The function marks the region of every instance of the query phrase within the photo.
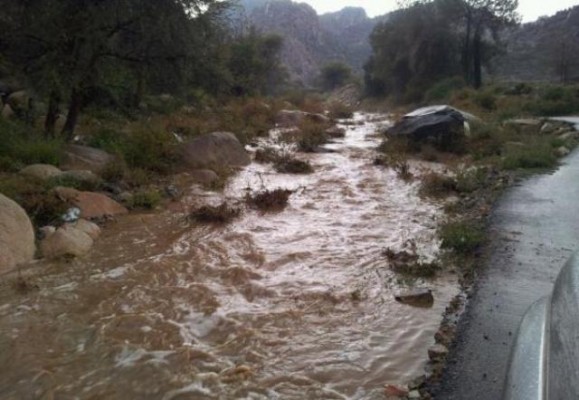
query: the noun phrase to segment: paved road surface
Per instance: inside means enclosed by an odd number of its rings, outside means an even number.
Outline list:
[[[486,265],[477,284],[476,290],[458,327],[457,343],[451,351],[442,386],[434,394],[435,400],[500,400],[507,368],[509,355],[519,323],[526,309],[536,300],[549,292],[560,269],[572,252],[579,249],[579,150],[563,160],[564,165],[553,174],[534,177],[511,189],[503,196],[496,208],[491,223],[491,235],[492,241]]]

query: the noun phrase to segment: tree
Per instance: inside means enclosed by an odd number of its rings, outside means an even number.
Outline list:
[[[228,67],[231,72],[233,81],[231,90],[233,95],[240,96],[259,94],[268,94],[275,90],[275,87],[279,85],[285,81],[287,73],[282,67],[279,58],[279,54],[283,44],[283,40],[280,35],[272,34],[263,36],[259,34],[252,28],[248,34],[237,39],[231,43]]]
[[[457,27],[449,16],[453,10],[450,2],[442,0],[432,2],[415,4],[405,9],[400,10],[391,15],[390,19],[377,25],[370,37],[373,53],[365,68],[365,82],[370,94],[378,95],[389,94],[399,100],[418,101],[424,92],[435,82],[446,77],[455,76],[460,67],[458,53],[459,43],[456,35]]]
[[[482,66],[489,61],[492,55],[491,48],[499,43],[498,34],[501,28],[518,23],[520,18],[516,11],[518,7],[518,0],[401,0],[397,2],[403,10],[422,4],[447,2],[450,13],[446,16],[448,21],[458,21],[460,26],[457,34],[461,36],[461,60],[463,77],[472,87],[479,88],[482,84]]]
[[[229,4],[218,0],[160,0],[153,2],[134,0],[4,0],[0,23],[6,32],[0,39],[0,52],[21,69],[35,88],[48,95],[49,104],[45,130],[48,135],[53,135],[55,118],[62,100],[68,100],[68,111],[63,133],[68,139],[72,138],[81,110],[95,98],[94,94],[117,88],[119,76],[124,84],[135,81],[133,102],[141,98],[146,86],[146,81],[154,79],[167,86],[168,82],[185,81],[188,66],[196,60],[203,60],[205,46],[212,48],[204,41],[211,33],[216,19]]]
[[[352,72],[351,68],[343,63],[339,62],[332,62],[323,66],[321,72],[321,85],[324,90],[332,90],[345,84],[352,78]]]
[[[518,23],[519,17],[515,10],[518,8],[518,0],[461,0],[462,12],[462,16],[465,26],[464,33],[462,59],[463,61],[463,72],[465,80],[471,84],[474,88],[480,88],[482,84],[482,65],[489,58],[485,52],[485,38],[492,38],[496,44],[498,41],[498,33],[501,27]]]

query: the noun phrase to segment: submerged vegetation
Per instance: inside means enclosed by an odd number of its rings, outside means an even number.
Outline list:
[[[255,193],[247,195],[246,202],[249,206],[264,212],[271,212],[282,211],[288,204],[290,196],[295,192],[291,190],[278,188],[272,190],[264,189]]]

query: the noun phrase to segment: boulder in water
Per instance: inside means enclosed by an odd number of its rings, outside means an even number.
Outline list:
[[[202,135],[183,145],[182,153],[185,164],[194,169],[207,169],[229,167],[238,167],[247,165],[252,161],[242,145],[234,134],[230,132],[214,132],[208,134]]]

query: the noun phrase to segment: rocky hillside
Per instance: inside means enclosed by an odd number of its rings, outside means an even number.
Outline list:
[[[496,79],[514,81],[562,81],[579,80],[579,5],[570,9],[562,11],[550,17],[544,17],[535,22],[525,24],[504,33],[504,39],[507,45],[506,51],[495,60],[494,69],[491,73]]]
[[[236,20],[246,27],[253,26],[263,33],[278,33],[284,37],[284,47],[282,53],[282,59],[289,71],[292,81],[308,85],[313,84],[319,73],[321,67],[325,64],[332,61],[341,61],[351,66],[355,71],[361,71],[363,65],[370,54],[370,49],[368,37],[379,18],[371,19],[362,8],[348,7],[338,12],[325,14],[320,17],[313,8],[307,4],[294,2],[290,0],[241,0],[239,14]]]

